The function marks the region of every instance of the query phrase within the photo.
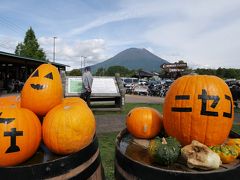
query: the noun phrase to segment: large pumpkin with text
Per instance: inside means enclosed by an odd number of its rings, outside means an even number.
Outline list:
[[[37,150],[40,143],[41,137],[41,126],[40,122],[38,118],[34,113],[27,109],[23,108],[12,107],[8,108],[0,108],[0,167],[11,166],[16,165],[23,162],[32,156]]]
[[[163,121],[164,127],[168,135],[176,137],[183,145],[190,144],[192,140],[196,140],[207,145],[211,145],[222,144],[228,136],[231,129],[234,117],[233,108],[233,101],[231,93],[226,83],[221,79],[215,76],[205,75],[187,75],[176,80],[171,86],[166,96],[164,104],[163,115]]]
[[[52,108],[57,105],[61,103],[63,97],[62,86],[61,78],[58,69],[54,66],[50,64],[42,64],[35,70],[27,80],[22,90],[21,95],[21,106],[27,108],[31,110],[38,115],[44,115]]]
[[[73,103],[67,102],[69,103],[62,103],[56,106],[48,112],[44,119],[42,127],[43,137],[44,142],[48,149],[55,153],[64,155],[73,153],[78,151],[90,144],[92,140],[96,130],[96,125],[95,118],[92,112],[89,107],[80,102],[71,102]]]

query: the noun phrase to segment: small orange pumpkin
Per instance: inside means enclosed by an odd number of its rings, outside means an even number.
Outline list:
[[[192,140],[196,140],[206,145],[211,146],[223,143],[228,136],[231,129],[234,117],[232,96],[229,88],[223,80],[215,76],[205,75],[187,75],[176,80],[171,86],[165,98],[163,113],[163,121],[164,127],[168,135],[175,137],[184,145],[190,144]]]
[[[27,108],[31,110],[38,115],[44,116],[49,110],[58,104],[60,104],[62,100],[63,96],[62,85],[61,78],[58,69],[54,66],[50,64],[42,64],[35,70],[27,80],[25,83],[21,93],[21,106]]]
[[[38,118],[34,113],[27,109],[14,107],[7,108],[0,108],[0,167],[3,167],[16,165],[25,161],[33,155],[37,150],[39,146],[41,138],[41,126],[40,122]]]
[[[234,146],[237,150],[238,152],[238,157],[240,157],[240,138],[229,138],[226,143],[228,145]]]
[[[20,96],[18,95],[10,95],[12,96],[0,97],[0,108],[6,107],[17,106],[15,107],[20,107],[21,103],[20,100]]]
[[[43,137],[44,142],[47,147],[53,152],[57,154],[61,154],[64,155],[73,153],[78,151],[86,146],[91,143],[96,130],[96,124],[94,116],[91,110],[86,106],[81,103],[76,102],[74,103],[70,103],[66,104],[62,103],[56,106],[48,112],[44,119],[42,127]]]
[[[128,114],[126,118],[126,126],[129,132],[134,136],[138,138],[143,138],[147,139],[155,137],[160,131],[161,129],[162,117],[160,113],[156,110],[152,108],[146,107],[139,107],[132,109]]]

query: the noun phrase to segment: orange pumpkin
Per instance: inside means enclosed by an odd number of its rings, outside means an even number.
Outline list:
[[[0,97],[0,108],[6,107],[17,106],[15,107],[20,107],[20,96],[18,95],[10,95],[12,96]]]
[[[223,80],[215,76],[203,75],[187,75],[176,80],[171,86],[165,98],[163,113],[163,121],[164,127],[168,135],[176,137],[183,145],[190,144],[193,139],[209,146],[212,145],[222,144],[226,139],[231,129],[234,117],[233,108],[233,102],[231,93],[228,87]]]
[[[67,97],[63,98],[63,99],[62,103],[68,104],[69,103],[81,103],[82,105],[86,105],[87,107],[87,103],[82,99],[78,97]]]
[[[21,106],[27,108],[31,110],[38,115],[44,116],[49,110],[58,104],[60,104],[62,100],[63,96],[62,86],[61,79],[58,69],[54,66],[50,64],[42,64],[37,68],[27,80],[22,90],[21,95]]]
[[[61,154],[64,155],[76,152],[83,148],[89,144],[90,144],[92,140],[96,130],[96,125],[94,116],[91,110],[86,106],[76,102],[67,104],[62,103],[56,106],[48,112],[44,119],[42,127],[43,137],[44,142],[47,147],[53,152],[57,154]]]
[[[160,113],[156,110],[152,108],[146,107],[139,107],[132,109],[128,114],[126,118],[126,126],[129,132],[134,136],[138,138],[143,138],[147,139],[155,137],[160,131],[161,129],[162,117]]]
[[[0,167],[11,166],[16,165],[23,162],[29,158],[35,153],[39,146],[41,138],[41,125],[38,118],[34,113],[29,110],[24,108],[11,107],[9,108],[0,108]]]

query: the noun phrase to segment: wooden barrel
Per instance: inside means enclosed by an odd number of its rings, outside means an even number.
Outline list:
[[[141,162],[135,158],[134,159],[125,154],[126,150],[124,150],[120,147],[122,142],[121,140],[127,135],[129,135],[127,131],[123,130],[118,136],[116,141],[115,152],[115,180],[133,180],[137,179],[150,180],[160,179],[169,180],[174,180],[178,179],[183,180],[212,180],[216,179],[223,180],[227,179],[235,180],[239,179],[240,175],[240,161],[236,160],[231,164],[226,165],[222,165],[219,169],[215,170],[207,171],[192,169],[188,168],[187,166],[182,163],[178,163],[178,162],[171,166],[165,167],[149,164]],[[135,153],[139,153],[137,150]]]
[[[20,166],[8,167],[0,168],[0,179],[9,180],[20,180],[27,179],[25,180],[40,179],[81,179],[100,180],[104,179],[104,172],[101,163],[100,155],[98,146],[98,142],[96,136],[95,136],[92,142],[88,146],[76,153],[66,156],[59,156],[52,153],[42,144],[37,153],[33,157],[23,164],[19,165]]]

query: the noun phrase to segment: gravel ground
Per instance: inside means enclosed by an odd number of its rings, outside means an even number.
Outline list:
[[[164,98],[160,97],[149,96],[133,95],[126,94],[125,97],[125,102],[128,103],[153,103],[157,104],[162,103],[164,102]]]
[[[125,116],[123,115],[118,114],[114,115],[115,114],[111,115],[95,115],[97,126],[97,134],[101,133],[114,132],[118,132],[122,130],[126,127],[125,124]]]

